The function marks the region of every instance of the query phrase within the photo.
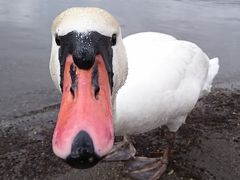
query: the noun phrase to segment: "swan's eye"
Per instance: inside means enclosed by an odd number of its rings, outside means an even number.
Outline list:
[[[55,41],[58,46],[60,46],[60,39],[58,35],[55,36]]]
[[[115,34],[113,34],[111,39],[112,45],[112,46],[116,45],[117,39],[117,35]]]

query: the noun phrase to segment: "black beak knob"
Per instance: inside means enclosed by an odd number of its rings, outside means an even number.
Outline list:
[[[73,52],[73,59],[74,63],[79,67],[77,68],[84,69],[89,69],[93,66],[95,59],[95,55],[93,47],[89,46],[91,47],[84,47],[87,45],[83,44],[81,45],[83,46],[77,45],[75,48]]]

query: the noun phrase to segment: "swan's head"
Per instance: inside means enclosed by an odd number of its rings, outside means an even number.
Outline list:
[[[52,144],[54,153],[59,157],[66,160],[70,164],[76,167],[84,168],[93,166],[110,151],[113,145],[114,138],[112,113],[113,111],[113,103],[116,93],[125,81],[127,74],[127,65],[125,52],[122,40],[120,26],[113,16],[101,9],[95,8],[71,8],[61,13],[54,21],[52,27],[52,46],[50,62],[50,68],[51,76],[56,86],[62,93],[61,105],[53,137]]]

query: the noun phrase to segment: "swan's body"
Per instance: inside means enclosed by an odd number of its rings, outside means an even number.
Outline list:
[[[121,135],[142,133],[163,125],[167,125],[171,131],[176,131],[185,121],[186,116],[193,108],[200,96],[210,91],[212,81],[218,71],[218,59],[209,60],[206,54],[196,45],[190,42],[177,40],[173,37],[165,34],[157,33],[140,33],[128,36],[124,40],[124,44],[126,49],[128,60],[128,76],[125,85],[118,91],[116,102],[116,112],[115,133]]]
[[[124,135],[141,133],[166,124],[171,131],[176,131],[184,122],[187,115],[192,109],[200,96],[210,91],[213,79],[218,71],[218,59],[209,60],[199,47],[192,43],[178,40],[171,36],[158,33],[142,33],[129,36],[122,41],[120,26],[114,17],[104,10],[96,8],[72,8],[63,12],[54,20],[52,28],[52,48],[50,60],[50,71],[54,84],[62,93],[62,99],[56,127],[54,133],[52,143],[54,153],[74,166],[87,167],[93,166],[110,151],[113,145],[114,135]]]

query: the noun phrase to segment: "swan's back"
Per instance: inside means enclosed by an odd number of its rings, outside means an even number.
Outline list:
[[[115,126],[117,134],[132,134],[144,132],[163,125],[168,125],[171,131],[176,131],[185,120],[186,115],[190,112],[196,103],[203,89],[208,78],[209,60],[207,56],[199,47],[192,43],[185,41],[180,41],[168,35],[157,33],[140,33],[125,37],[124,42],[128,58],[128,65],[129,67],[127,80],[124,86],[118,92],[116,103],[116,115]]]

